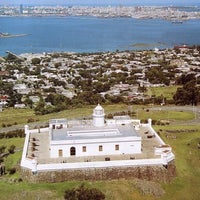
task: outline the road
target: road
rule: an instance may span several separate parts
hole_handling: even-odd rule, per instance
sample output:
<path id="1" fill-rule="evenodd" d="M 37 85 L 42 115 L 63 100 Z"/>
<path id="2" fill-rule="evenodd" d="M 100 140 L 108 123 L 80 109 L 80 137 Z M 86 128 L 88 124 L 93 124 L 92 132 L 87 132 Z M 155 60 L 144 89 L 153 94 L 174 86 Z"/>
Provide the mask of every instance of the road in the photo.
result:
<path id="1" fill-rule="evenodd" d="M 174 123 L 183 124 L 200 124 L 200 106 L 153 106 L 147 109 L 152 110 L 167 110 L 178 111 L 182 111 L 193 112 L 195 116 L 195 118 L 191 120 L 186 121 L 182 121 L 178 122 L 177 121 Z"/>

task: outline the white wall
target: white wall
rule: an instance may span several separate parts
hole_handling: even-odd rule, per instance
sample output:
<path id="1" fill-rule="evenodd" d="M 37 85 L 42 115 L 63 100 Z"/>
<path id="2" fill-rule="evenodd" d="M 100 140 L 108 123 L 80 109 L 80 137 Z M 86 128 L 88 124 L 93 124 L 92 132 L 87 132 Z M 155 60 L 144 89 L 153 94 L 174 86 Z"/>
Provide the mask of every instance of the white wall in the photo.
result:
<path id="1" fill-rule="evenodd" d="M 51 164 L 41 164 L 37 165 L 37 171 L 52 170 L 57 170 L 72 169 L 91 168 L 99 168 L 112 167 L 116 167 L 135 166 L 141 166 L 150 165 L 148 166 L 155 165 L 161 165 L 163 164 L 163 160 L 159 158 L 160 159 L 150 159 L 132 160 L 128 160 L 110 161 L 92 162 L 71 163 L 67 163 Z"/>
<path id="2" fill-rule="evenodd" d="M 171 152 L 166 153 L 162 153 L 160 158 L 156 159 L 142 159 L 128 160 L 110 161 L 92 162 L 64 163 L 50 164 L 39 164 L 35 163 L 35 160 L 27 158 L 28 143 L 30 135 L 30 132 L 34 132 L 33 130 L 29 131 L 27 128 L 26 133 L 26 137 L 25 139 L 23 151 L 21 163 L 21 167 L 27 168 L 35 172 L 35 171 L 52 170 L 75 169 L 99 167 L 104 167 L 127 166 L 132 166 L 151 165 L 166 164 L 175 159 L 175 155 Z M 140 153 L 141 149 L 141 138 L 135 138 L 135 142 L 125 142 L 122 140 L 120 144 L 120 142 L 112 143 L 105 143 L 106 146 L 103 145 L 103 150 L 102 154 L 106 152 L 115 152 L 115 144 L 119 144 L 119 152 L 117 153 L 122 153 L 126 151 L 130 153 L 130 151 L 134 150 L 136 152 Z M 53 146 L 54 151 L 53 152 L 53 157 L 58 157 L 58 150 L 63 147 L 63 156 L 65 155 L 69 155 L 69 150 L 67 154 L 67 149 L 68 151 L 70 147 L 65 144 L 65 146 L 54 143 Z M 93 153 L 99 150 L 99 144 L 97 143 L 95 144 L 91 144 L 91 148 L 88 147 L 92 152 Z M 82 146 L 84 146 L 84 144 L 76 144 L 77 146 L 77 152 L 78 152 L 84 156 L 86 154 L 83 154 L 82 150 Z M 159 140 L 163 145 L 164 143 L 160 137 L 155 133 L 155 135 Z M 45 129 L 41 129 L 41 131 L 46 131 Z M 152 132 L 156 132 L 152 129 L 151 130 Z M 113 145 L 113 148 L 109 147 Z M 89 153 L 88 150 L 87 153 Z M 133 145 L 135 146 L 130 146 Z"/>
<path id="3" fill-rule="evenodd" d="M 152 135 L 154 135 L 160 143 L 161 145 L 165 145 L 165 143 L 156 132 L 152 127 L 151 125 L 147 124 L 142 124 L 143 127 L 147 127 Z"/>
<path id="4" fill-rule="evenodd" d="M 141 142 L 139 139 L 138 141 L 120 142 L 116 142 L 112 143 L 112 142 L 105 143 L 101 143 L 85 144 L 86 143 L 79 144 L 73 143 L 75 144 L 54 145 L 51 145 L 51 157 L 54 158 L 59 157 L 59 150 L 62 150 L 63 152 L 63 157 L 70 157 L 70 149 L 71 147 L 75 147 L 76 149 L 76 156 L 88 156 L 107 155 L 113 155 L 130 154 L 134 154 L 141 153 Z M 119 150 L 115 150 L 115 145 L 119 145 Z M 99 151 L 99 147 L 100 145 L 103 147 L 102 151 Z M 86 146 L 86 152 L 83 152 L 83 146 Z"/>
<path id="5" fill-rule="evenodd" d="M 41 171 L 52 170 L 56 170 L 75 169 L 96 168 L 115 167 L 135 166 L 144 166 L 149 165 L 147 166 L 160 165 L 165 165 L 169 163 L 170 161 L 174 160 L 174 155 L 171 153 L 169 156 L 163 159 L 162 155 L 161 158 L 153 159 L 126 160 L 105 161 L 95 162 L 86 162 L 70 163 L 66 163 L 46 164 L 38 164 L 35 169 L 35 165 L 33 162 L 31 167 L 31 162 L 30 161 L 30 165 L 21 165 L 21 166 L 29 169 L 33 171 L 33 172 L 37 172 L 34 170 Z"/>

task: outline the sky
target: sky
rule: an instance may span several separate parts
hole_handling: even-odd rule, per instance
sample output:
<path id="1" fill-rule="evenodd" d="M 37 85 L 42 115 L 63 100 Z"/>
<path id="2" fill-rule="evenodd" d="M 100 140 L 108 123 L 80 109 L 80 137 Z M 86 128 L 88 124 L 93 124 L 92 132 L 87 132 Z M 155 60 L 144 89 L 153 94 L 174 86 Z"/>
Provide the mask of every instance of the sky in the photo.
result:
<path id="1" fill-rule="evenodd" d="M 167 4 L 168 5 L 179 5 L 177 4 L 184 5 L 191 5 L 200 4 L 200 0 L 0 0 L 0 5 L 10 5 L 14 4 L 19 5 L 19 4 L 30 5 L 138 5 L 136 4 L 141 5 L 163 5 Z"/>

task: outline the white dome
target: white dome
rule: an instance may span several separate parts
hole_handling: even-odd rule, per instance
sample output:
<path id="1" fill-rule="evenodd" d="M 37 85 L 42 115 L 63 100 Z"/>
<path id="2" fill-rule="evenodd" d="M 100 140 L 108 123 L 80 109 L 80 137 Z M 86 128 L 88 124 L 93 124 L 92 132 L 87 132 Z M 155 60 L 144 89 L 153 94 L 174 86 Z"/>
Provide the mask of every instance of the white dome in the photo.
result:
<path id="1" fill-rule="evenodd" d="M 98 104 L 95 109 L 97 111 L 103 111 L 104 110 L 102 106 L 99 104 Z"/>

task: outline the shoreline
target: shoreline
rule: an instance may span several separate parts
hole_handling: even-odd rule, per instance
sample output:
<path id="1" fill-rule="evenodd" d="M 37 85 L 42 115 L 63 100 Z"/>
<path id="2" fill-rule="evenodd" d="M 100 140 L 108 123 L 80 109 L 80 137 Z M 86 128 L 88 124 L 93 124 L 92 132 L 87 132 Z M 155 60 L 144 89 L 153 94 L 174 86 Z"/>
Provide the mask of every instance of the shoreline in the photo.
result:
<path id="1" fill-rule="evenodd" d="M 195 46 L 200 46 L 200 44 L 190 45 L 181 45 L 183 44 L 177 45 L 179 44 L 169 47 L 157 48 L 153 48 L 154 46 L 156 44 L 144 43 L 137 43 L 133 44 L 128 45 L 139 49 L 127 49 L 121 50 L 103 51 L 88 51 L 82 52 L 64 51 L 56 51 L 34 52 L 25 52 L 19 53 L 9 52 L 22 57 L 33 56 L 41 56 L 55 54 L 63 54 L 76 55 L 89 54 L 93 55 L 98 54 L 115 53 L 130 52 L 137 52 L 154 51 L 159 51 L 167 50 L 171 49 L 171 50 L 177 47 L 180 48 L 192 48 Z M 156 45 L 159 46 L 157 45 L 164 46 L 167 44 L 161 43 L 159 44 Z M 0 55 L 0 58 L 2 58 L 6 56 L 7 55 Z M 143 49 L 143 47 L 146 47 L 146 49 Z M 151 46 L 152 48 L 150 48 Z M 6 51 L 5 53 L 7 53 Z"/>
<path id="2" fill-rule="evenodd" d="M 58 17 L 66 17 L 70 16 L 87 17 L 85 16 L 104 18 L 115 18 L 122 17 L 138 19 L 162 19 L 170 21 L 183 21 L 195 19 L 200 19 L 200 7 L 192 6 L 194 7 L 188 6 L 105 6 L 107 7 L 97 6 L 93 7 L 87 6 L 70 6 L 72 7 L 61 6 L 57 7 L 53 6 L 39 6 L 33 7 L 29 6 L 24 6 L 22 14 L 16 12 L 12 7 L 9 8 L 11 12 L 5 13 L 0 15 L 0 17 Z M 2 10 L 4 8 L 1 6 Z"/>

